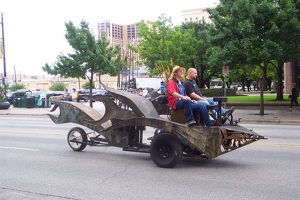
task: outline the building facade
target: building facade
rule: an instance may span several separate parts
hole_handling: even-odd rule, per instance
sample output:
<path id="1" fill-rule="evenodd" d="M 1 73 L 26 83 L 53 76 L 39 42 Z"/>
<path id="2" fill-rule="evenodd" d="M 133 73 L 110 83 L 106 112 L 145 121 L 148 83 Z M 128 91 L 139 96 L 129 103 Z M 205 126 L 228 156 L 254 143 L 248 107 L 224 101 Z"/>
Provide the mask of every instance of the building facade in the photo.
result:
<path id="1" fill-rule="evenodd" d="M 207 23 L 211 23 L 211 19 L 209 17 L 209 13 L 207 12 L 207 8 L 198 8 L 196 9 L 192 9 L 182 10 L 182 22 L 193 22 L 202 21 L 200 20 L 207 22 Z M 209 8 L 213 9 L 216 7 L 210 7 Z"/>
<path id="2" fill-rule="evenodd" d="M 111 45 L 119 45 L 121 49 L 120 56 L 121 54 L 121 59 L 123 63 L 123 68 L 119 76 L 119 87 L 129 87 L 131 81 L 135 77 L 147 76 L 148 72 L 145 66 L 141 66 L 138 64 L 139 59 L 139 54 L 133 51 L 132 48 L 136 47 L 138 43 L 139 39 L 138 34 L 138 28 L 136 24 L 132 24 L 124 25 L 116 24 L 108 20 L 98 23 L 98 34 L 99 38 L 105 36 L 109 41 Z"/>

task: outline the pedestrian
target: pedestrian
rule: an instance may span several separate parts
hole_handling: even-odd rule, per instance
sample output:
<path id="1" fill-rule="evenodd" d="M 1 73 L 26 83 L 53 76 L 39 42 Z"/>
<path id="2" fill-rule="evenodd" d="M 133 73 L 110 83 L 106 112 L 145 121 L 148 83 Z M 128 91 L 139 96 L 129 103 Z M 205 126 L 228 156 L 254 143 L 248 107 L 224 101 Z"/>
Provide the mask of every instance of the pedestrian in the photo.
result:
<path id="1" fill-rule="evenodd" d="M 77 102 L 78 95 L 75 88 L 73 88 L 72 91 L 73 91 L 72 96 L 72 100 L 73 102 Z"/>
<path id="2" fill-rule="evenodd" d="M 196 101 L 191 99 L 190 97 L 186 95 L 185 90 L 183 84 L 183 76 L 184 68 L 183 68 L 179 66 L 175 66 L 172 71 L 172 73 L 169 80 L 167 85 L 168 99 L 168 106 L 174 110 L 179 109 L 184 109 L 186 121 L 186 125 L 191 126 L 196 125 L 196 123 L 193 112 L 194 113 L 198 113 L 205 126 L 211 126 L 212 124 L 209 117 L 206 107 L 196 103 Z"/>
<path id="3" fill-rule="evenodd" d="M 299 93 L 296 88 L 296 83 L 292 83 L 292 88 L 291 92 L 289 96 L 290 100 L 290 107 L 288 111 L 291 112 L 292 112 L 292 108 L 294 103 L 296 107 L 297 105 L 299 109 L 299 113 L 300 111 L 300 109 L 299 104 L 297 100 L 297 99 L 299 95 Z"/>
<path id="4" fill-rule="evenodd" d="M 67 88 L 65 88 L 63 97 L 63 101 L 70 101 L 70 97 L 71 99 L 70 94 L 71 93 L 69 93 Z"/>
<path id="5" fill-rule="evenodd" d="M 197 76 L 197 70 L 194 68 L 189 68 L 187 72 L 187 76 L 184 82 L 184 86 L 187 94 L 192 99 L 196 100 L 197 102 L 198 103 L 205 106 L 210 105 L 218 105 L 218 102 L 213 101 L 213 98 L 208 98 L 202 95 L 202 94 L 198 86 L 195 81 L 195 80 Z M 234 111 L 234 107 L 233 105 L 230 109 L 226 109 L 223 107 L 221 107 L 221 116 L 229 117 Z M 214 109 L 211 116 L 215 119 L 217 119 L 218 118 L 217 113 Z"/>

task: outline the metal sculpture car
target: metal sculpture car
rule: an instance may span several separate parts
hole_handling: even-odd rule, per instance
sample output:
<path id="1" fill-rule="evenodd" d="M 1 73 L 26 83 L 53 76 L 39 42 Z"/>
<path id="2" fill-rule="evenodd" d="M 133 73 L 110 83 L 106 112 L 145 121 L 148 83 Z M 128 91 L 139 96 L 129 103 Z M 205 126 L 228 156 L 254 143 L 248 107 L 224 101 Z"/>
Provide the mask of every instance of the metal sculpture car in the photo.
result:
<path id="1" fill-rule="evenodd" d="M 70 130 L 67 137 L 67 141 L 70 147 L 75 151 L 82 151 L 87 145 L 92 146 L 106 145 L 120 147 L 125 151 L 150 153 L 151 158 L 156 165 L 160 167 L 169 168 L 175 167 L 181 160 L 183 156 L 204 157 L 208 159 L 212 159 L 224 154 L 252 143 L 264 138 L 264 137 L 250 130 L 241 126 L 236 122 L 224 123 L 219 126 L 206 127 L 202 126 L 189 127 L 184 124 L 171 121 L 163 117 L 159 114 L 151 101 L 144 97 L 123 91 L 110 88 L 103 85 L 104 89 L 114 96 L 115 101 L 103 95 L 96 95 L 92 97 L 97 101 L 101 101 L 105 107 L 104 116 L 94 109 L 84 104 L 73 102 L 68 102 L 56 101 L 52 111 L 60 109 L 59 115 L 48 114 L 52 121 L 57 124 L 66 123 L 76 123 L 94 131 L 92 132 L 86 132 L 83 128 L 75 127 Z M 151 127 L 156 128 L 152 136 L 148 138 L 151 142 L 146 144 L 143 140 L 143 133 L 147 127 Z M 123 107 L 120 107 L 118 101 L 122 102 Z"/>

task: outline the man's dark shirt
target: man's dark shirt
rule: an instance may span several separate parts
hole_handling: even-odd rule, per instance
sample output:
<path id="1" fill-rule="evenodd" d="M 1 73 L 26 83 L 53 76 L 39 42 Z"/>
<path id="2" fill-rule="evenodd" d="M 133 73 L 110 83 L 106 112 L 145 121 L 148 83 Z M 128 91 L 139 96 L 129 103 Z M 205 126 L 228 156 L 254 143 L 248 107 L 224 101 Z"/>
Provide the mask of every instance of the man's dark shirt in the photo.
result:
<path id="1" fill-rule="evenodd" d="M 200 90 L 195 81 L 196 80 L 185 79 L 184 84 L 184 85 L 186 92 L 187 95 L 190 96 L 190 94 L 194 92 L 195 93 L 201 97 L 203 96 Z"/>

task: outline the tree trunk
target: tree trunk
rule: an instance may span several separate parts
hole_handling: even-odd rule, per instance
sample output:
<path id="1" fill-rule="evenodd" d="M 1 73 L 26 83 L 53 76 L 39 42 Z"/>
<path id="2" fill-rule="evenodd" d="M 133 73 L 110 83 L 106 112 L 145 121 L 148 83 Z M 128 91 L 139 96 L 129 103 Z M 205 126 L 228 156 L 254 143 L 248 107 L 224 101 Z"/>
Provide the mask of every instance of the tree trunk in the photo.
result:
<path id="1" fill-rule="evenodd" d="M 267 71 L 267 65 L 265 62 L 264 65 L 262 68 L 263 72 L 262 79 L 260 85 L 260 115 L 263 116 L 264 114 L 264 94 L 263 96 L 264 92 L 266 79 Z"/>
<path id="2" fill-rule="evenodd" d="M 277 81 L 278 79 L 277 86 L 277 95 L 276 100 L 283 101 L 283 67 L 284 63 L 282 62 L 278 62 L 277 73 Z"/>

